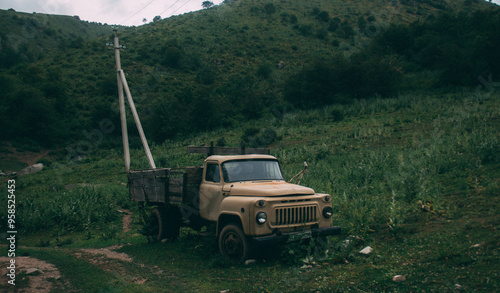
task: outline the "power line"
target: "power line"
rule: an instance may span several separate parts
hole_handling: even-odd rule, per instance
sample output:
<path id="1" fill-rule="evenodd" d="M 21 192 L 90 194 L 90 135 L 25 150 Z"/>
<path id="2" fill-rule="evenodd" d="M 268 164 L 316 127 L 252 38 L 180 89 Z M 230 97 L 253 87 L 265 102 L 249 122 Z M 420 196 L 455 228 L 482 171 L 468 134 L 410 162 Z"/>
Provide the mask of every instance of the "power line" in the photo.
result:
<path id="1" fill-rule="evenodd" d="M 146 8 L 153 2 L 156 0 L 152 0 L 141 9 L 131 16 L 126 19 L 120 23 L 120 25 L 127 21 L 133 17 L 135 16 Z"/>
<path id="2" fill-rule="evenodd" d="M 192 0 L 189 0 L 186 2 L 181 6 L 173 12 L 172 13 L 173 16 L 175 13 L 176 12 Z"/>
<path id="3" fill-rule="evenodd" d="M 182 0 L 178 0 L 176 1 L 166 9 L 159 14 L 160 16 L 164 13 L 169 9 L 175 5 L 177 3 L 181 1 Z"/>

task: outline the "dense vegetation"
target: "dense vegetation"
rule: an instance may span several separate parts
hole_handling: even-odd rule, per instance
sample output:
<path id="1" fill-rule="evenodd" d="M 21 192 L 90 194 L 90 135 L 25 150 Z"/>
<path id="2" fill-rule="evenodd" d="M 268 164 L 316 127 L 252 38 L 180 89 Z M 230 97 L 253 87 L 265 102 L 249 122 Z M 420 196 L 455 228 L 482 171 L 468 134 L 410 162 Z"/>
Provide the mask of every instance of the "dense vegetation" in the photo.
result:
<path id="1" fill-rule="evenodd" d="M 251 266 L 229 264 L 219 257 L 213 239 L 183 227 L 178 242 L 149 244 L 137 232 L 142 228 L 138 207 L 128 199 L 119 128 L 114 54 L 104 46 L 112 37 L 108 26 L 80 22 L 73 17 L 59 18 L 3 12 L 0 25 L 12 25 L 0 32 L 1 140 L 12 140 L 18 150 L 40 150 L 40 145 L 53 150 L 39 161 L 46 166 L 41 173 L 16 177 L 16 202 L 17 254 L 39 258 L 55 265 L 64 277 L 50 280 L 54 292 L 175 292 L 188 291 L 217 292 L 228 289 L 232 292 L 402 292 L 499 291 L 498 252 L 500 138 L 498 128 L 499 113 L 500 37 L 495 31 L 500 25 L 500 9 L 482 1 L 417 0 L 413 1 L 315 1 L 227 0 L 222 5 L 138 27 L 119 29 L 120 40 L 128 46 L 122 53 L 123 65 L 158 167 L 175 167 L 200 165 L 204 156 L 186 153 L 186 145 L 201 145 L 213 141 L 222 146 L 237 146 L 243 141 L 250 146 L 266 146 L 281 161 L 285 178 L 291 179 L 307 160 L 310 169 L 301 183 L 331 195 L 335 212 L 333 221 L 344 229 L 342 234 L 325 242 L 294 243 L 263 249 Z M 38 32 L 30 47 L 13 47 L 5 31 L 22 32 L 26 22 Z M 111 246 L 135 259 L 130 263 L 88 254 L 84 249 Z M 149 167 L 136 136 L 132 138 L 132 169 Z M 17 289 L 24 290 L 32 276 L 20 272 Z M 6 228 L 7 205 L 0 209 L 0 232 Z M 398 283 L 390 281 L 395 274 L 405 275 L 407 281 Z M 358 252 L 367 245 L 375 250 L 368 256 Z M 0 146 L 0 154 L 11 152 L 5 144 Z M 125 216 L 133 219 L 125 230 Z M 7 194 L 6 185 L 1 183 L 0 192 Z M 130 130 L 135 126 L 128 114 Z"/>
<path id="2" fill-rule="evenodd" d="M 89 23 L 80 20 L 78 16 L 73 16 L 51 15 L 35 13 L 31 14 L 16 12 L 12 10 L 0 10 L 0 38 L 2 41 L 0 49 L 0 69 L 7 69 L 19 64 L 35 62 L 55 52 L 65 51 L 69 48 L 81 48 L 84 44 L 88 40 L 103 36 L 112 32 L 112 27 L 105 24 L 97 23 Z"/>
<path id="3" fill-rule="evenodd" d="M 186 154 L 186 145 L 218 140 L 234 146 L 254 132 L 248 129 L 260 129 L 267 136 L 253 139 L 259 141 L 272 140 L 271 152 L 280 159 L 287 180 L 301 170 L 303 161 L 308 161 L 309 170 L 301 184 L 332 195 L 335 214 L 333 221 L 344 228 L 342 235 L 328 239 L 328 243 L 296 243 L 263 249 L 252 266 L 241 266 L 227 263 L 218 257 L 213 238 L 199 235 L 188 228 L 183 229 L 180 240 L 172 243 L 146 244 L 145 238 L 137 233 L 141 226 L 137 207 L 128 200 L 123 161 L 119 150 L 97 151 L 84 161 L 72 162 L 63 156 L 43 159 L 48 169 L 34 175 L 17 178 L 17 223 L 22 235 L 19 252 L 55 263 L 64 274 L 64 281 L 54 281 L 62 293 L 69 288 L 90 292 L 121 290 L 137 292 L 188 291 L 219 291 L 226 288 L 236 292 L 277 291 L 311 291 L 330 292 L 361 291 L 405 292 L 426 291 L 452 291 L 458 286 L 466 291 L 493 292 L 499 290 L 498 269 L 495 265 L 498 254 L 496 230 L 498 226 L 499 159 L 500 139 L 498 133 L 499 93 L 483 91 L 463 90 L 430 95 L 413 93 L 392 98 L 361 100 L 345 105 L 334 105 L 314 110 L 288 112 L 279 108 L 280 114 L 244 123 L 238 128 L 226 128 L 165 142 L 151 149 L 159 167 L 176 167 L 201 164 L 202 155 Z M 131 264 L 108 260 L 101 265 L 92 258 L 90 262 L 82 261 L 82 248 L 111 246 L 127 244 L 119 250 L 135 258 Z M 132 151 L 132 169 L 146 168 L 148 164 L 142 150 Z M 133 229 L 127 232 L 122 227 L 123 209 L 133 215 Z M 406 276 L 407 282 L 395 283 L 390 280 L 396 273 Z M 367 257 L 358 253 L 365 246 L 373 246 L 374 252 Z M 1 223 L 5 223 L 6 215 L 2 208 L 0 215 Z M 120 272 L 120 276 L 106 273 L 110 268 Z M 136 284 L 137 278 L 148 281 Z"/>
<path id="4" fill-rule="evenodd" d="M 228 1 L 220 6 L 139 27 L 120 29 L 121 40 L 128 48 L 122 53 L 123 66 L 149 138 L 158 143 L 184 133 L 238 125 L 244 120 L 255 119 L 271 113 L 275 107 L 287 107 L 291 109 L 314 108 L 332 104 L 345 104 L 361 98 L 385 97 L 416 88 L 429 91 L 448 86 L 474 86 L 479 84 L 478 77 L 498 76 L 500 67 L 495 54 L 500 50 L 500 42 L 496 29 L 500 23 L 499 11 L 496 6 L 472 1 L 459 2 L 433 1 L 399 2 L 375 1 L 363 4 L 316 1 L 292 3 L 261 1 Z M 118 125 L 116 102 L 116 81 L 112 51 L 106 49 L 105 44 L 112 38 L 89 39 L 90 31 L 86 35 L 70 34 L 64 38 L 65 31 L 53 28 L 57 18 L 49 18 L 45 22 L 10 11 L 6 11 L 19 22 L 37 22 L 23 26 L 37 31 L 35 40 L 41 42 L 48 36 L 53 36 L 51 44 L 60 50 L 45 56 L 26 55 L 21 46 L 15 50 L 21 59 L 9 53 L 15 48 L 5 47 L 2 52 L 11 63 L 3 62 L 4 69 L 0 70 L 0 84 L 4 90 L 1 107 L 2 138 L 21 140 L 28 144 L 52 146 L 80 141 L 83 131 L 97 128 L 100 120 L 108 118 Z M 83 23 L 83 27 L 90 29 L 100 26 Z M 109 31 L 109 27 L 103 26 L 99 33 Z"/>

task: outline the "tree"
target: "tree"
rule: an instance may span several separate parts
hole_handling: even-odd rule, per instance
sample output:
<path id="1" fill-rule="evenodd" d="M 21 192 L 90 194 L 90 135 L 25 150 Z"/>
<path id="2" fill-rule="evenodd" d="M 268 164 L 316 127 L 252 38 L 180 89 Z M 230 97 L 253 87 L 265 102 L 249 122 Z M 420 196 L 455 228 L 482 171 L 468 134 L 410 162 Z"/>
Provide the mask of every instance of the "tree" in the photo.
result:
<path id="1" fill-rule="evenodd" d="M 214 3 L 211 1 L 205 1 L 202 3 L 202 7 L 205 9 L 206 9 L 210 8 L 214 6 Z"/>
<path id="2" fill-rule="evenodd" d="M 160 15 L 158 15 L 153 18 L 153 22 L 156 22 L 161 20 L 162 19 Z"/>

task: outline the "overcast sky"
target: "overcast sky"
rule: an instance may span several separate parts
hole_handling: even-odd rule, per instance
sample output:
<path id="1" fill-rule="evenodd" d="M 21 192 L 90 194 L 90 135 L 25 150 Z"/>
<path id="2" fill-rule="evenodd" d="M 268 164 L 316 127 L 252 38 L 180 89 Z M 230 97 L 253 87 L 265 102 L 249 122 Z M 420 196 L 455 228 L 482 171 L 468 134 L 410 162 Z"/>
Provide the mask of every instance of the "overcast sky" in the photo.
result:
<path id="1" fill-rule="evenodd" d="M 30 13 L 34 12 L 50 14 L 69 15 L 78 15 L 81 20 L 91 21 L 110 24 L 117 24 L 130 26 L 144 24 L 142 19 L 146 18 L 147 22 L 151 22 L 155 16 L 159 15 L 163 18 L 188 12 L 202 9 L 202 3 L 206 0 L 0 0 L 0 8 L 5 10 L 12 8 L 19 12 L 26 12 Z M 217 5 L 224 0 L 210 0 Z"/>
<path id="2" fill-rule="evenodd" d="M 163 18 L 188 12 L 201 9 L 201 5 L 204 0 L 0 0 L 0 9 L 7 9 L 12 8 L 17 11 L 30 13 L 35 12 L 50 14 L 73 15 L 77 15 L 83 20 L 92 21 L 110 24 L 130 25 L 142 25 L 144 17 L 150 23 L 155 16 L 159 15 Z M 215 5 L 219 4 L 224 0 L 211 0 Z M 500 0 L 493 0 L 495 3 L 499 4 Z"/>

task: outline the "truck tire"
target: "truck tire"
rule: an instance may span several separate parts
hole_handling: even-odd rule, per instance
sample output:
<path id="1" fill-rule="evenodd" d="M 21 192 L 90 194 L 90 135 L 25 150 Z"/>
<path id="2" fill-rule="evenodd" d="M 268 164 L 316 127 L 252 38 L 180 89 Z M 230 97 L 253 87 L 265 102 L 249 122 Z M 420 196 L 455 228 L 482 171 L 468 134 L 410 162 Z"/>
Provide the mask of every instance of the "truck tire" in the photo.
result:
<path id="1" fill-rule="evenodd" d="M 164 224 L 164 229 L 164 238 L 171 239 L 169 240 L 174 240 L 178 238 L 180 231 L 181 222 L 182 216 L 180 211 L 178 207 L 174 206 L 168 206 L 166 209 L 166 216 Z"/>
<path id="2" fill-rule="evenodd" d="M 165 208 L 161 207 L 156 207 L 152 209 L 147 225 L 147 235 L 148 241 L 155 242 L 160 241 L 166 237 L 166 221 L 167 217 Z"/>
<path id="3" fill-rule="evenodd" d="M 235 224 L 227 224 L 222 230 L 219 236 L 219 249 L 221 254 L 228 260 L 232 262 L 242 262 L 246 260 L 250 254 L 250 243 L 248 239 L 239 226 Z"/>

